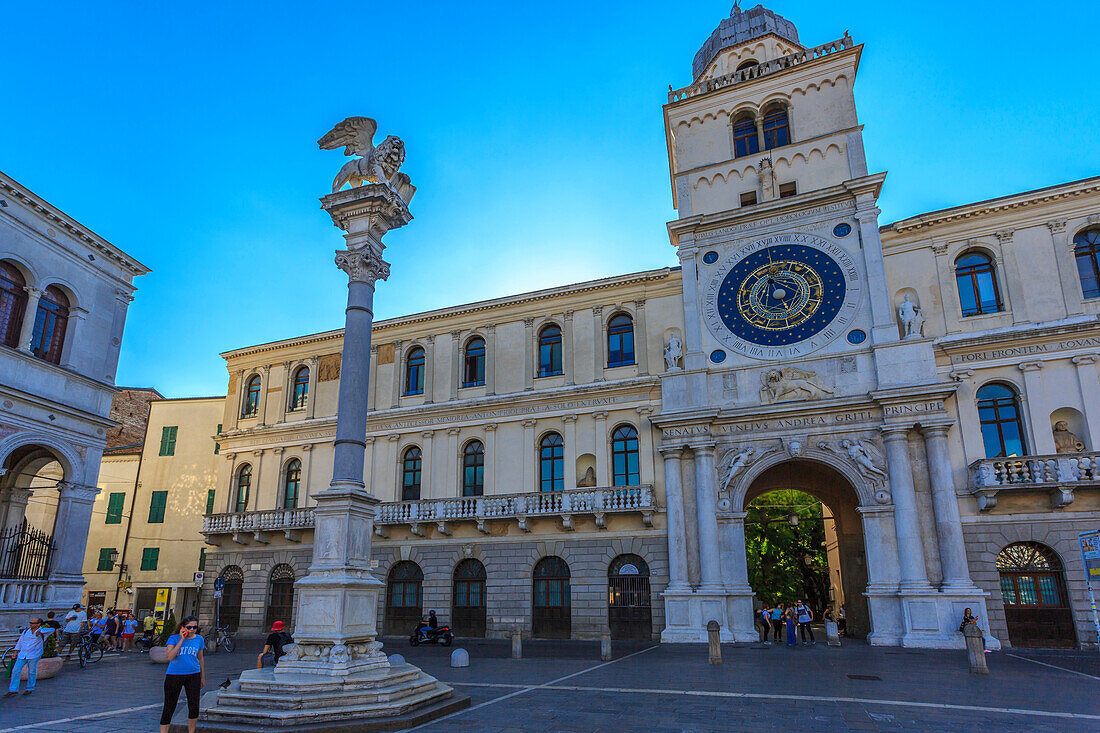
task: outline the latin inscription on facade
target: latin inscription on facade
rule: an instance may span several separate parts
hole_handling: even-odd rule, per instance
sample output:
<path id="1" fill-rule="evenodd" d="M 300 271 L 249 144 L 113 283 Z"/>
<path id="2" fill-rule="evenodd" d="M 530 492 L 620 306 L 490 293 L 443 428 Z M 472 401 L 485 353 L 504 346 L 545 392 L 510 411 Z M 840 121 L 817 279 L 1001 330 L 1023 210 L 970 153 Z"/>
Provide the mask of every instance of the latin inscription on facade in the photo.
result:
<path id="1" fill-rule="evenodd" d="M 1056 353 L 1074 349 L 1100 346 L 1100 337 L 1077 338 L 1056 343 L 1042 344 L 1035 344 L 982 351 L 957 354 L 952 355 L 951 359 L 952 363 L 962 363 L 987 361 L 1024 356 L 1042 353 Z"/>
<path id="2" fill-rule="evenodd" d="M 750 433 L 779 431 L 799 429 L 827 427 L 875 421 L 878 417 L 877 411 L 871 410 L 864 410 L 824 415 L 804 415 L 773 419 L 722 425 L 715 428 L 717 434 L 734 435 Z"/>
<path id="3" fill-rule="evenodd" d="M 944 401 L 930 401 L 928 402 L 900 405 L 891 405 L 883 408 L 883 414 L 886 418 L 917 414 L 925 414 L 939 412 L 944 412 Z"/>

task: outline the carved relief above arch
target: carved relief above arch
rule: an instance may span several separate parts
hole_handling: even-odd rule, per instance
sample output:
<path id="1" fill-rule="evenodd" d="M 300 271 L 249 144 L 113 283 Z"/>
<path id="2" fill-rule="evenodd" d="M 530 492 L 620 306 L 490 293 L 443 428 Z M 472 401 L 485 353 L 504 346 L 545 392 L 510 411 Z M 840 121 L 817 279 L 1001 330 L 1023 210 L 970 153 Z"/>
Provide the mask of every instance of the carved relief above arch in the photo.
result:
<path id="1" fill-rule="evenodd" d="M 770 469 L 788 462 L 794 463 L 803 462 L 823 464 L 844 478 L 855 493 L 860 507 L 876 507 L 888 503 L 891 499 L 887 485 L 873 485 L 865 478 L 851 461 L 845 460 L 838 453 L 809 444 L 810 439 L 789 438 L 782 441 L 783 445 L 777 449 L 774 441 L 762 441 L 758 444 L 743 444 L 727 446 L 720 450 L 733 448 L 752 449 L 757 457 L 732 478 L 726 487 L 719 487 L 720 491 L 728 492 L 724 498 L 728 503 L 724 509 L 720 506 L 721 511 L 745 512 L 746 498 L 754 482 Z M 723 471 L 725 467 L 720 465 L 719 472 Z"/>

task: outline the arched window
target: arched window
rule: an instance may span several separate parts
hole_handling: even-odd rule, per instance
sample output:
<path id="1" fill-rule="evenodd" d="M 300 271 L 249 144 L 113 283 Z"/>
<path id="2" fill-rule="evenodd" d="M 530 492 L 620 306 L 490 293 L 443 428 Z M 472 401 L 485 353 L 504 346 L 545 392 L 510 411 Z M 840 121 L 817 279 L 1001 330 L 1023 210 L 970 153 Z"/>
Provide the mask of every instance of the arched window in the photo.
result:
<path id="1" fill-rule="evenodd" d="M 963 316 L 971 316 L 998 312 L 1002 310 L 1002 306 L 997 285 L 994 265 L 989 256 L 979 252 L 972 252 L 961 255 L 956 261 L 956 276 Z"/>
<path id="2" fill-rule="evenodd" d="M 425 362 L 425 352 L 423 348 L 416 347 L 409 351 L 406 358 L 405 379 L 405 384 L 404 395 L 416 395 L 423 394 L 424 388 Z"/>
<path id="3" fill-rule="evenodd" d="M 411 446 L 404 453 L 402 461 L 402 501 L 419 500 L 421 491 L 422 459 L 422 453 L 420 448 L 416 446 Z"/>
<path id="4" fill-rule="evenodd" d="M 283 509 L 293 509 L 297 507 L 300 489 L 301 477 L 301 461 L 296 458 L 288 462 L 284 481 L 283 504 Z"/>
<path id="5" fill-rule="evenodd" d="M 421 589 L 423 580 L 422 569 L 413 561 L 400 561 L 394 565 L 388 576 L 384 632 L 389 635 L 408 635 L 421 619 L 423 614 Z"/>
<path id="6" fill-rule="evenodd" d="M 290 410 L 300 410 L 305 408 L 308 400 L 309 382 L 310 373 L 308 367 L 302 366 L 295 371 L 291 389 Z"/>
<path id="7" fill-rule="evenodd" d="M 269 599 L 266 612 L 265 627 L 269 629 L 275 621 L 282 621 L 289 628 L 293 623 L 294 590 L 295 574 L 293 568 L 287 564 L 278 564 L 272 570 L 270 577 Z"/>
<path id="8" fill-rule="evenodd" d="M 1011 388 L 1002 384 L 990 384 L 978 389 L 976 397 L 982 435 L 987 458 L 1025 455 L 1024 433 L 1020 413 L 1020 407 L 1017 395 Z"/>
<path id="9" fill-rule="evenodd" d="M 562 558 L 554 556 L 547 556 L 538 561 L 533 571 L 533 636 L 544 638 L 569 638 L 571 634 L 571 604 L 570 571 L 568 566 Z"/>
<path id="10" fill-rule="evenodd" d="M 750 114 L 743 114 L 736 119 L 733 124 L 734 152 L 736 158 L 754 154 L 759 152 L 759 141 L 754 117 Z"/>
<path id="11" fill-rule="evenodd" d="M 1093 228 L 1077 234 L 1074 238 L 1074 249 L 1079 276 L 1085 298 L 1095 298 L 1100 297 L 1100 228 Z"/>
<path id="12" fill-rule="evenodd" d="M 564 465 L 563 438 L 558 433 L 549 433 L 541 439 L 539 446 L 539 478 L 541 491 L 560 491 L 564 489 Z"/>
<path id="13" fill-rule="evenodd" d="M 786 108 L 780 105 L 772 106 L 764 115 L 763 122 L 763 132 L 765 149 L 772 149 L 790 144 L 788 116 Z"/>
<path id="14" fill-rule="evenodd" d="M 51 285 L 45 289 L 40 297 L 30 347 L 33 354 L 42 359 L 56 364 L 60 362 L 70 308 L 69 300 L 59 288 Z"/>
<path id="15" fill-rule="evenodd" d="M 261 377 L 258 375 L 254 375 L 247 380 L 246 385 L 241 416 L 244 418 L 254 417 L 258 414 L 260 397 L 261 383 Z"/>
<path id="16" fill-rule="evenodd" d="M 465 559 L 457 565 L 453 573 L 452 628 L 456 635 L 461 636 L 484 637 L 486 624 L 486 597 L 485 593 L 486 573 L 484 565 L 476 559 Z"/>
<path id="17" fill-rule="evenodd" d="M 755 59 L 750 59 L 741 63 L 737 66 L 736 71 L 742 71 L 746 69 L 752 68 L 760 64 Z"/>
<path id="18" fill-rule="evenodd" d="M 633 322 L 630 316 L 626 314 L 618 314 L 611 318 L 608 324 L 608 367 L 614 367 L 635 364 L 634 341 L 634 333 Z"/>
<path id="19" fill-rule="evenodd" d="M 0 262 L 0 336 L 4 345 L 14 348 L 18 348 L 20 335 L 27 301 L 26 282 L 22 274 L 18 269 L 6 262 Z"/>
<path id="20" fill-rule="evenodd" d="M 638 448 L 638 434 L 635 428 L 629 425 L 624 425 L 615 429 L 612 436 L 613 480 L 613 486 L 635 486 L 640 484 Z"/>
<path id="21" fill-rule="evenodd" d="M 608 568 L 609 624 L 612 639 L 643 640 L 651 640 L 653 631 L 652 624 L 650 584 L 650 571 L 646 562 L 639 556 L 631 554 L 617 556 Z"/>
<path id="22" fill-rule="evenodd" d="M 219 626 L 227 626 L 230 631 L 236 631 L 239 626 L 242 599 L 243 581 L 243 571 L 239 566 L 231 565 L 223 569 L 219 576 L 224 583 L 220 603 L 215 604 L 217 617 L 215 622 Z"/>
<path id="23" fill-rule="evenodd" d="M 238 468 L 235 507 L 235 511 L 239 513 L 247 511 L 248 502 L 251 485 L 252 475 L 252 468 L 248 463 Z"/>
<path id="24" fill-rule="evenodd" d="M 466 344 L 463 364 L 462 387 L 480 386 L 485 384 L 485 371 L 486 349 L 485 341 L 478 336 L 469 340 Z"/>
<path id="25" fill-rule="evenodd" d="M 485 456 L 484 445 L 479 441 L 475 440 L 468 443 L 463 450 L 462 465 L 462 496 L 482 496 L 484 488 L 484 468 Z"/>
<path id="26" fill-rule="evenodd" d="M 996 561 L 1009 636 L 1013 646 L 1029 647 L 1076 646 L 1076 636 L 1066 588 L 1062 563 L 1055 552 L 1047 546 L 1034 542 L 1023 542 L 1009 545 L 1002 550 Z"/>
<path id="27" fill-rule="evenodd" d="M 538 372 L 539 377 L 559 375 L 563 373 L 562 346 L 562 331 L 556 324 L 546 325 L 539 333 L 538 340 L 539 357 Z"/>

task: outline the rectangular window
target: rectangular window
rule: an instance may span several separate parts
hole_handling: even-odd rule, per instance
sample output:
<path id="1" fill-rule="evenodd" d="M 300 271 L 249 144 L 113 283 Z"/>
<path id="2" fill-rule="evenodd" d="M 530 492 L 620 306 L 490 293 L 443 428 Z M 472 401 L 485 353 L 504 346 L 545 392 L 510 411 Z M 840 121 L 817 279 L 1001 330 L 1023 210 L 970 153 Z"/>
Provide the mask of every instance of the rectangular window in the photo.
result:
<path id="1" fill-rule="evenodd" d="M 215 440 L 214 450 L 214 454 L 220 454 L 220 444 Z M 217 434 L 221 434 L 223 425 L 218 423 L 217 430 Z"/>
<path id="2" fill-rule="evenodd" d="M 214 513 L 214 509 L 216 489 L 213 489 L 208 490 L 205 514 L 210 514 Z"/>
<path id="3" fill-rule="evenodd" d="M 148 519 L 148 523 L 163 523 L 168 491 L 153 491 L 151 494 L 150 507 Z"/>
<path id="4" fill-rule="evenodd" d="M 740 194 L 740 206 L 743 207 L 755 205 L 757 202 L 757 195 L 755 191 L 751 191 Z"/>
<path id="5" fill-rule="evenodd" d="M 206 553 L 205 548 L 200 548 L 200 553 L 198 563 L 198 571 L 204 571 L 206 562 Z"/>
<path id="6" fill-rule="evenodd" d="M 140 570 L 145 571 L 154 571 L 158 569 L 159 553 L 159 548 L 143 548 L 141 561 Z"/>
<path id="7" fill-rule="evenodd" d="M 779 189 L 779 196 L 781 199 L 795 196 L 797 192 L 796 183 L 792 182 L 780 184 Z"/>
<path id="8" fill-rule="evenodd" d="M 125 492 L 114 492 L 109 495 L 105 524 L 117 524 L 121 523 L 122 515 L 124 506 L 125 496 Z"/>
<path id="9" fill-rule="evenodd" d="M 97 569 L 97 571 L 110 571 L 114 569 L 114 563 L 111 558 L 112 553 L 116 552 L 116 548 L 109 548 L 100 548 Z"/>
<path id="10" fill-rule="evenodd" d="M 163 426 L 159 455 L 162 456 L 174 456 L 178 426 Z"/>

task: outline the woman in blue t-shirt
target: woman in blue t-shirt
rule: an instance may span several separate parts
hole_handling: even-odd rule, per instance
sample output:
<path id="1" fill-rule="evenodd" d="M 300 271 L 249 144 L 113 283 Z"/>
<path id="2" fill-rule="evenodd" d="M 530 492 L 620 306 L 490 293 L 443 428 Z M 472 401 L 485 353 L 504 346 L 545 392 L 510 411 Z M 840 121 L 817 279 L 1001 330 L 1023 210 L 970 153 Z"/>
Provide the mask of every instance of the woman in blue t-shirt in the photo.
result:
<path id="1" fill-rule="evenodd" d="M 165 701 L 160 723 L 160 733 L 168 733 L 169 725 L 182 689 L 186 691 L 188 710 L 188 717 L 187 721 L 189 733 L 195 733 L 199 712 L 200 691 L 205 684 L 205 673 L 203 657 L 205 641 L 199 634 L 198 618 L 194 616 L 187 616 L 182 620 L 178 634 L 172 635 L 167 642 L 167 657 L 169 661 L 164 684 Z"/>

